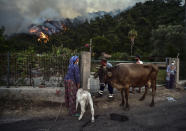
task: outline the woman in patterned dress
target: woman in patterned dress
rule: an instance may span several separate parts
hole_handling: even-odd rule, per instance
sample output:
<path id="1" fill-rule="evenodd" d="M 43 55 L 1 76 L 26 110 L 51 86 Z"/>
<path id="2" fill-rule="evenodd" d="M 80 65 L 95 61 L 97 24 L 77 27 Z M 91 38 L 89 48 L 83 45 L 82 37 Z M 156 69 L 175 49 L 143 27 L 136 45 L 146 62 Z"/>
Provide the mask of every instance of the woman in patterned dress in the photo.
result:
<path id="1" fill-rule="evenodd" d="M 78 56 L 72 56 L 70 59 L 67 73 L 64 80 L 65 88 L 65 102 L 67 109 L 68 107 L 69 113 L 70 115 L 75 116 L 79 116 L 79 115 L 76 111 L 76 94 L 79 87 L 80 89 L 80 73 L 78 64 L 79 60 Z"/>

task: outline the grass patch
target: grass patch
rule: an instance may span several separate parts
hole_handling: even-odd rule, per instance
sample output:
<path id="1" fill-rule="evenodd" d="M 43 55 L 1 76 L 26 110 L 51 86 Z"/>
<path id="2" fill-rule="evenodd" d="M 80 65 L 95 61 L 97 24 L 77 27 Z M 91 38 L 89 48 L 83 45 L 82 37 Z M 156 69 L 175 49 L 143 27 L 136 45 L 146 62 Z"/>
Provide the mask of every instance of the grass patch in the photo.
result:
<path id="1" fill-rule="evenodd" d="M 159 83 L 165 83 L 166 74 L 166 70 L 164 69 L 160 69 L 162 70 L 159 70 L 157 78 L 157 83 L 161 84 Z"/>

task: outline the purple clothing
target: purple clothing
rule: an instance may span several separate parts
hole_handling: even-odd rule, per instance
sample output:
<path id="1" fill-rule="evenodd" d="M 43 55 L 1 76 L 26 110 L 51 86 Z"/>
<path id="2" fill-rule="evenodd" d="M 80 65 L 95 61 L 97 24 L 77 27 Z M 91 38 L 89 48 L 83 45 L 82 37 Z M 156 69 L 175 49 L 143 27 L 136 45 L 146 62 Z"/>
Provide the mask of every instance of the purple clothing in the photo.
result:
<path id="1" fill-rule="evenodd" d="M 76 94 L 78 89 L 77 84 L 81 83 L 80 82 L 80 75 L 79 68 L 78 64 L 75 64 L 75 63 L 78 58 L 78 56 L 72 56 L 69 62 L 68 71 L 64 79 L 65 89 L 65 102 L 66 106 L 69 110 L 69 114 L 72 115 L 76 113 Z"/>
<path id="2" fill-rule="evenodd" d="M 79 84 L 80 82 L 80 73 L 78 64 L 74 64 L 75 62 L 78 58 L 78 56 L 72 56 L 69 62 L 68 70 L 66 75 L 64 79 L 65 80 L 72 80 L 74 83 Z"/>

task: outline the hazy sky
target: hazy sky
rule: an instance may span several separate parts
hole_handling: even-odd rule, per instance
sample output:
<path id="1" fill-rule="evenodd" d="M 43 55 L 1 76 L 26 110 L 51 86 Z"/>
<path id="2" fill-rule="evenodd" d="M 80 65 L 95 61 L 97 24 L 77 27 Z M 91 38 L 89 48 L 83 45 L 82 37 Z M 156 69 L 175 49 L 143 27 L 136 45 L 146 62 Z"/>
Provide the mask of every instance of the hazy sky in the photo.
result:
<path id="1" fill-rule="evenodd" d="M 132 6 L 137 2 L 143 2 L 148 0 L 0 0 L 0 26 L 4 25 L 6 29 L 6 33 L 13 33 L 25 31 L 30 24 L 35 23 L 39 23 L 43 18 L 43 20 L 49 18 L 53 19 L 56 18 L 60 19 L 61 18 L 73 18 L 77 16 L 83 16 L 87 14 L 88 12 L 107 11 L 112 11 L 118 9 L 125 9 Z"/>
<path id="2" fill-rule="evenodd" d="M 28 26 L 33 23 L 39 23 L 42 19 L 44 20 L 49 18 L 53 19 L 56 18 L 60 19 L 61 18 L 73 18 L 77 16 L 83 16 L 87 14 L 88 12 L 107 11 L 112 11 L 118 9 L 126 9 L 127 7 L 135 5 L 136 2 L 143 2 L 147 0 L 0 0 L 0 26 L 5 26 L 6 30 L 6 33 L 15 33 L 19 32 L 26 31 Z"/>

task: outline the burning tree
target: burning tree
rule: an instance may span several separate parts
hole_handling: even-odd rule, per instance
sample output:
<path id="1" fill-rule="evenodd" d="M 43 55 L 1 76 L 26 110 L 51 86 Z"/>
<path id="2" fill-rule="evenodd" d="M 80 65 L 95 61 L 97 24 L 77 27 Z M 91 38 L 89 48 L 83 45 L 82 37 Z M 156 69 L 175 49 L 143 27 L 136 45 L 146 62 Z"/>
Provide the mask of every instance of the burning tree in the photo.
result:
<path id="1" fill-rule="evenodd" d="M 128 36 L 131 41 L 131 55 L 132 57 L 132 52 L 134 44 L 134 41 L 137 36 L 138 35 L 136 30 L 134 29 L 133 29 L 129 31 Z"/>
<path id="2" fill-rule="evenodd" d="M 42 42 L 47 43 L 49 41 L 49 37 L 47 37 L 53 34 L 58 33 L 62 31 L 64 32 L 68 30 L 67 26 L 65 25 L 63 21 L 51 20 L 47 20 L 42 23 L 43 24 L 38 25 L 34 24 L 30 25 L 29 30 L 29 32 L 32 34 L 36 34 L 34 35 L 38 36 L 38 42 Z"/>
<path id="3" fill-rule="evenodd" d="M 44 43 L 47 43 L 49 40 L 48 36 L 42 32 L 41 31 L 38 39 L 38 42 L 41 42 L 43 40 Z"/>
<path id="4" fill-rule="evenodd" d="M 40 42 L 43 40 L 44 43 L 47 43 L 49 40 L 48 35 L 47 35 L 40 30 L 37 26 L 36 26 L 32 28 L 28 31 L 32 34 L 34 34 L 38 36 L 40 38 L 37 39 L 39 43 Z"/>

